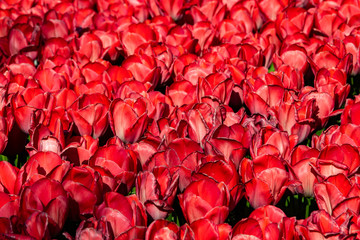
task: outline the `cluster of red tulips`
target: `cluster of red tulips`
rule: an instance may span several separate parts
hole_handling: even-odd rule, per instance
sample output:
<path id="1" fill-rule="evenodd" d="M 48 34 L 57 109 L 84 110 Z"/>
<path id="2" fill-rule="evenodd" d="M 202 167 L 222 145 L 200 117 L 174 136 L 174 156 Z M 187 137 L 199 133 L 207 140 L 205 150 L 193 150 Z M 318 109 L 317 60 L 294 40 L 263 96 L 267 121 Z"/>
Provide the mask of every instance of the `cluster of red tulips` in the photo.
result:
<path id="1" fill-rule="evenodd" d="M 360 239 L 360 234 L 360 54 L 360 2 L 355 0 L 141 0 L 1 0 L 0 6 L 0 158 L 0 239 L 222 239 Z"/>

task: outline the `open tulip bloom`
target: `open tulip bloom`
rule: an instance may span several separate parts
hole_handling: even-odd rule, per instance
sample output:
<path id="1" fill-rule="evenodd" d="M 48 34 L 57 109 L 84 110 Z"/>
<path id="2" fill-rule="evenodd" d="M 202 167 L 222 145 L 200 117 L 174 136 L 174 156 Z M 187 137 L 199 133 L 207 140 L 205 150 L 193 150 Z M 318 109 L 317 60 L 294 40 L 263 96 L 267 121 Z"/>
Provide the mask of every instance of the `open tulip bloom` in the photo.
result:
<path id="1" fill-rule="evenodd" d="M 162 240 L 319 239 L 360 239 L 360 2 L 356 0 L 240 0 L 141 0 L 135 1 L 113 0 L 42 0 L 1 0 L 0 5 L 0 239 L 87 239 L 126 240 L 131 239 Z"/>

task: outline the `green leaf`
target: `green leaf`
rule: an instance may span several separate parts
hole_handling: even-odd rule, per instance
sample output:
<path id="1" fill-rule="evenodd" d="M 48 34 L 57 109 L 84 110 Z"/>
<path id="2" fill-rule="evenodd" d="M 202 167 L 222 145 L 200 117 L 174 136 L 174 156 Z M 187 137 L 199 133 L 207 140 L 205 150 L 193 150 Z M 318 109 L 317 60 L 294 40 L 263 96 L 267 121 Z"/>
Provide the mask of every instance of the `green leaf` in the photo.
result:
<path id="1" fill-rule="evenodd" d="M 8 162 L 9 161 L 8 157 L 4 155 L 0 155 L 0 161 L 7 161 Z"/>
<path id="2" fill-rule="evenodd" d="M 274 72 L 275 70 L 274 64 L 272 63 L 269 68 L 268 70 L 269 74 L 270 72 Z"/>
<path id="3" fill-rule="evenodd" d="M 136 187 L 134 186 L 131 190 L 128 195 L 131 195 L 136 194 Z"/>

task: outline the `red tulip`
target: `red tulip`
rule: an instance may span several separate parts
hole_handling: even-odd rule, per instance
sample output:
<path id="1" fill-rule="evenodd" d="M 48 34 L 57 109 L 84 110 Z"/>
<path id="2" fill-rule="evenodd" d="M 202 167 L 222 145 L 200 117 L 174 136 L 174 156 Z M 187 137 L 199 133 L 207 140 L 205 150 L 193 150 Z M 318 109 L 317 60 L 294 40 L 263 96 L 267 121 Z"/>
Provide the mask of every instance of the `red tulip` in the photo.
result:
<path id="1" fill-rule="evenodd" d="M 159 166 L 152 169 L 152 172 L 146 171 L 139 173 L 136 180 L 136 192 L 139 196 L 139 200 L 143 203 L 147 211 L 151 217 L 155 220 L 160 219 L 164 219 L 172 210 L 173 212 L 172 205 L 177 191 L 179 176 L 178 172 L 171 173 L 169 168 L 163 166 Z"/>
<path id="2" fill-rule="evenodd" d="M 104 198 L 104 202 L 98 207 L 95 213 L 96 218 L 99 219 L 103 218 L 109 225 L 114 236 L 114 238 L 133 239 L 143 239 L 145 236 L 147 221 L 146 213 L 142 204 L 135 195 L 126 196 L 126 197 L 118 193 L 110 192 L 105 194 Z"/>
<path id="3" fill-rule="evenodd" d="M 18 125 L 24 133 L 28 133 L 31 128 L 33 128 L 44 121 L 47 111 L 51 110 L 54 106 L 54 97 L 50 94 L 45 92 L 39 88 L 26 88 L 20 93 L 18 93 L 13 97 L 11 102 L 15 119 Z"/>
<path id="4" fill-rule="evenodd" d="M 281 198 L 285 192 L 286 189 L 290 187 L 296 186 L 298 183 L 289 179 L 289 174 L 286 169 L 284 164 L 279 158 L 272 155 L 262 155 L 257 157 L 252 160 L 245 158 L 240 163 L 239 173 L 245 186 L 246 196 L 251 205 L 256 208 L 271 204 L 275 204 L 280 201 Z"/>
<path id="5" fill-rule="evenodd" d="M 360 100 L 359 98 L 355 98 L 355 100 L 349 99 L 346 100 L 346 104 L 342 115 L 341 116 L 341 124 L 352 123 L 356 125 L 360 125 L 359 117 L 357 116 L 359 112 L 358 110 L 360 106 Z"/>
<path id="6" fill-rule="evenodd" d="M 205 147 L 206 153 L 214 155 L 223 155 L 225 160 L 228 161 L 230 160 L 234 162 L 237 169 L 240 161 L 245 156 L 248 148 L 250 144 L 250 138 L 251 140 L 250 132 L 243 127 L 239 124 L 235 124 L 229 127 L 225 125 L 219 125 L 217 129 L 213 131 L 211 136 L 209 136 L 209 140 L 206 143 Z"/>
<path id="7" fill-rule="evenodd" d="M 25 225 L 27 233 L 30 235 L 36 234 L 36 227 L 37 225 L 45 222 L 44 231 L 48 230 L 51 236 L 56 236 L 62 229 L 65 223 L 68 213 L 69 207 L 69 203 L 66 191 L 58 181 L 52 180 L 47 178 L 43 178 L 35 182 L 32 186 L 26 187 L 20 196 L 20 200 L 21 218 L 25 220 Z M 42 221 L 43 218 L 47 218 L 46 221 Z"/>
<path id="8" fill-rule="evenodd" d="M 127 29 L 122 32 L 120 36 L 121 43 L 126 54 L 129 56 L 134 54 L 136 49 L 141 45 L 145 43 L 147 43 L 156 39 L 156 37 L 155 33 L 151 28 L 150 26 L 144 23 L 141 23 L 137 24 L 133 24 L 129 25 Z"/>
<path id="9" fill-rule="evenodd" d="M 226 184 L 229 190 L 230 194 L 230 211 L 232 211 L 243 196 L 243 187 L 240 183 L 240 179 L 234 163 L 230 161 L 221 160 L 221 157 L 213 156 L 209 155 L 202 159 L 202 164 L 198 168 L 192 175 L 192 181 L 196 181 L 202 179 L 210 178 L 214 180 L 219 183 L 222 182 Z"/>
<path id="10" fill-rule="evenodd" d="M 165 42 L 168 46 L 173 47 L 181 54 L 189 52 L 189 53 L 193 53 L 195 50 L 196 45 L 197 47 L 197 40 L 195 39 L 194 38 L 189 26 L 185 25 L 181 26 L 175 26 L 171 29 L 169 31 L 166 37 L 166 38 Z"/>
<path id="11" fill-rule="evenodd" d="M 172 240 L 170 239 L 176 240 L 179 238 L 180 228 L 174 222 L 170 222 L 166 220 L 160 219 L 152 222 L 147 229 L 145 237 L 145 240 L 159 239 L 160 240 L 168 240 L 166 239 Z"/>
<path id="12" fill-rule="evenodd" d="M 319 154 L 319 150 L 300 145 L 293 149 L 290 157 L 291 161 L 292 170 L 302 185 L 303 191 L 304 196 L 309 197 L 313 197 L 314 195 L 313 188 L 314 190 L 314 184 L 317 183 L 317 175 L 312 167 L 316 165 L 317 158 Z"/>
<path id="13" fill-rule="evenodd" d="M 354 174 L 358 171 L 360 163 L 360 159 L 359 152 L 357 148 L 347 144 L 345 144 L 340 146 L 336 145 L 329 145 L 320 151 L 317 162 L 316 167 L 320 175 L 326 178 L 327 177 L 338 174 L 338 173 L 342 173 L 347 176 L 350 176 Z"/>
<path id="14" fill-rule="evenodd" d="M 323 182 L 315 184 L 314 189 L 315 196 L 317 204 L 320 210 L 324 210 L 330 215 L 336 218 L 348 210 L 350 210 L 356 214 L 359 214 L 360 210 L 360 200 L 359 196 L 360 188 L 355 184 L 351 184 L 349 180 L 346 176 L 342 174 L 338 174 L 330 177 Z"/>
<path id="15" fill-rule="evenodd" d="M 89 160 L 89 165 L 93 167 L 98 166 L 111 173 L 111 175 L 119 181 L 121 185 L 118 193 L 121 189 L 123 193 L 126 194 L 130 191 L 134 184 L 135 179 L 138 167 L 137 166 L 137 161 L 135 153 L 130 150 L 125 149 L 118 145 L 109 145 L 102 147 L 98 148 L 91 158 Z"/>
<path id="16" fill-rule="evenodd" d="M 95 220 L 97 219 L 91 218 L 89 219 L 83 220 L 78 227 L 76 231 L 76 235 L 75 238 L 78 239 L 91 239 L 98 240 L 110 238 L 113 238 L 113 234 L 112 234 L 109 226 L 107 226 L 105 219 Z"/>
<path id="17" fill-rule="evenodd" d="M 26 163 L 22 167 L 19 171 L 16 180 L 14 189 L 15 193 L 20 193 L 20 190 L 26 186 L 30 186 L 34 184 L 38 180 L 43 178 L 52 172 L 55 168 L 64 163 L 64 159 L 63 161 L 58 154 L 48 151 L 50 152 L 38 152 L 30 157 Z"/>
<path id="18" fill-rule="evenodd" d="M 146 129 L 147 125 L 148 118 L 144 101 L 140 99 L 135 100 L 129 99 L 123 100 L 119 99 L 115 99 L 111 104 L 109 109 L 110 119 L 110 125 L 114 134 L 120 138 L 123 142 L 128 143 L 133 143 L 137 141 L 142 135 Z"/>
<path id="19" fill-rule="evenodd" d="M 73 47 L 74 53 L 74 57 L 79 63 L 84 64 L 88 63 L 89 61 L 91 62 L 95 62 L 103 53 L 103 49 L 101 40 L 95 34 L 87 32 L 77 39 L 74 39 Z"/>
<path id="20" fill-rule="evenodd" d="M 65 190 L 69 193 L 70 199 L 70 218 L 76 220 L 84 216 L 93 214 L 95 205 L 97 205 L 101 203 L 103 196 L 103 185 L 101 177 L 99 173 L 95 171 L 90 167 L 85 165 L 78 167 L 74 167 L 70 169 L 62 179 L 62 184 Z"/>
<path id="21" fill-rule="evenodd" d="M 42 62 L 46 62 L 45 61 L 54 57 L 59 56 L 66 58 L 70 58 L 71 54 L 70 48 L 67 43 L 65 39 L 58 37 L 60 38 L 51 38 L 46 40 L 43 47 L 41 48 L 41 52 Z"/>
<path id="22" fill-rule="evenodd" d="M 333 107 L 337 108 L 341 107 L 350 91 L 350 85 L 346 83 L 346 73 L 340 70 L 336 69 L 332 69 L 328 70 L 323 68 L 317 72 L 315 80 L 315 86 L 319 92 L 324 92 L 329 93 L 334 100 L 335 102 L 335 106 Z"/>
<path id="23" fill-rule="evenodd" d="M 316 147 L 316 148 L 320 150 L 324 148 L 328 145 L 335 144 L 339 145 L 348 144 L 354 147 L 358 147 L 360 143 L 359 135 L 360 127 L 360 126 L 355 125 L 350 123 L 346 124 L 341 124 L 340 126 L 334 125 L 323 131 L 319 137 L 314 137 L 312 140 L 312 145 Z"/>
<path id="24" fill-rule="evenodd" d="M 247 238 L 256 239 L 279 239 L 282 237 L 281 234 L 283 230 L 282 227 L 282 223 L 286 220 L 286 216 L 284 212 L 280 209 L 274 206 L 269 205 L 262 207 L 255 210 L 250 214 L 249 218 L 242 220 L 235 225 L 232 232 L 233 238 L 231 239 L 249 239 Z M 290 231 L 294 231 L 292 228 Z"/>
<path id="25" fill-rule="evenodd" d="M 313 27 L 314 17 L 313 9 L 306 10 L 305 8 L 295 7 L 291 7 L 280 13 L 277 17 L 276 22 L 276 27 L 277 31 L 282 39 L 284 39 L 288 36 L 296 33 L 301 32 L 308 36 Z"/>
<path id="26" fill-rule="evenodd" d="M 82 135 L 89 135 L 93 137 L 93 138 L 97 138 L 103 135 L 107 129 L 108 125 L 108 116 L 107 116 L 109 105 L 110 104 L 108 98 L 103 95 L 99 94 L 95 94 L 87 95 L 87 94 L 82 96 L 76 100 L 68 111 L 72 118 L 81 136 Z"/>
<path id="27" fill-rule="evenodd" d="M 258 134 L 253 135 L 252 143 L 250 147 L 250 152 L 252 157 L 254 158 L 257 156 L 269 154 L 281 156 L 284 159 L 288 159 L 291 150 L 297 143 L 296 139 L 289 138 L 286 132 L 279 131 L 278 129 L 270 127 L 263 127 Z"/>
<path id="28" fill-rule="evenodd" d="M 68 161 L 72 163 L 76 166 L 82 165 L 83 164 L 89 160 L 91 156 L 95 153 L 99 145 L 99 141 L 98 139 L 94 139 L 90 136 L 84 135 L 86 136 L 76 136 L 69 139 L 66 146 L 63 150 L 61 156 L 65 158 Z"/>
<path id="29" fill-rule="evenodd" d="M 229 209 L 230 197 L 229 191 L 224 183 L 217 183 L 209 178 L 193 182 L 187 187 L 183 193 L 178 195 L 179 201 L 184 215 L 188 223 L 192 223 L 199 219 L 204 218 L 208 219 L 212 221 L 216 224 L 220 224 L 224 222 L 227 217 L 229 213 Z"/>
<path id="30" fill-rule="evenodd" d="M 204 240 L 208 239 L 215 240 L 225 240 L 230 239 L 231 234 L 232 230 L 230 225 L 226 223 L 221 224 L 217 224 L 206 218 L 201 218 L 191 223 L 189 227 L 190 227 L 194 236 L 194 239 Z"/>
<path id="31" fill-rule="evenodd" d="M 308 239 L 325 239 L 331 236 L 331 237 L 335 239 L 337 238 L 341 238 L 342 233 L 341 232 L 341 228 L 333 217 L 323 210 L 319 210 L 311 213 L 310 217 L 302 222 L 297 224 L 295 227 L 296 231 L 301 238 Z"/>
<path id="32" fill-rule="evenodd" d="M 123 61 L 122 66 L 126 69 L 131 72 L 135 80 L 142 82 L 145 85 L 146 89 L 153 89 L 157 86 L 159 81 L 161 81 L 161 68 L 157 66 L 157 62 L 153 56 L 144 54 L 141 54 L 137 55 L 132 55 L 127 58 Z"/>

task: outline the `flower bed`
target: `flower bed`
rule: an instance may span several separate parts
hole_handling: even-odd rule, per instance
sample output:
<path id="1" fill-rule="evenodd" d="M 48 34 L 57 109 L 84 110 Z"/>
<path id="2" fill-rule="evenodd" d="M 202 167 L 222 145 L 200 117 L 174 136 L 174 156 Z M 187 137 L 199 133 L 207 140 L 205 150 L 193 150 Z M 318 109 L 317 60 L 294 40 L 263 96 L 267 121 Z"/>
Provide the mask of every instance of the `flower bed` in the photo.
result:
<path id="1" fill-rule="evenodd" d="M 2 0 L 0 4 L 0 168 L 0 239 L 298 239 L 360 239 L 360 74 L 360 5 L 358 1 L 300 1 L 259 0 L 225 1 L 212 0 L 192 1 L 142 0 L 138 1 L 96 0 Z"/>

